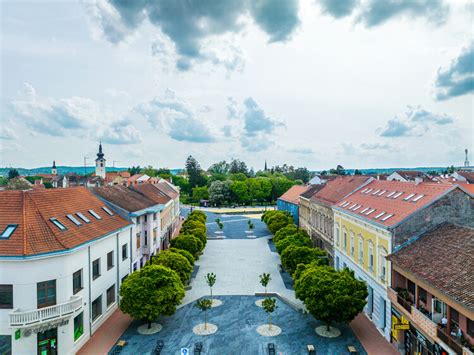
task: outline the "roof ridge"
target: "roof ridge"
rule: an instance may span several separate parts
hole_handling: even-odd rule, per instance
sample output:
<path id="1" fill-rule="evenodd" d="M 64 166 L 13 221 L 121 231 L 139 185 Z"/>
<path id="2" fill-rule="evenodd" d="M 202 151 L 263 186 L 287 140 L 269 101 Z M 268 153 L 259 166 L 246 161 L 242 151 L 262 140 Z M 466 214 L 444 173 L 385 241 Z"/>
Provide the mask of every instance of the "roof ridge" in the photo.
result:
<path id="1" fill-rule="evenodd" d="M 26 210 L 25 205 L 26 191 L 24 190 L 22 190 L 22 208 L 23 226 L 23 255 L 26 255 L 26 249 L 27 244 L 26 239 L 27 241 L 26 232 L 26 225 L 27 227 L 26 218 Z"/>
<path id="2" fill-rule="evenodd" d="M 42 219 L 45 223 L 46 226 L 49 230 L 53 236 L 56 241 L 63 247 L 66 249 L 68 249 L 68 247 L 63 243 L 62 243 L 56 235 L 46 219 L 41 211 L 42 210 L 38 208 L 34 200 L 35 199 L 30 198 L 31 202 L 34 206 L 35 208 L 38 212 Z M 78 191 L 82 191 L 82 189 L 77 189 Z"/>

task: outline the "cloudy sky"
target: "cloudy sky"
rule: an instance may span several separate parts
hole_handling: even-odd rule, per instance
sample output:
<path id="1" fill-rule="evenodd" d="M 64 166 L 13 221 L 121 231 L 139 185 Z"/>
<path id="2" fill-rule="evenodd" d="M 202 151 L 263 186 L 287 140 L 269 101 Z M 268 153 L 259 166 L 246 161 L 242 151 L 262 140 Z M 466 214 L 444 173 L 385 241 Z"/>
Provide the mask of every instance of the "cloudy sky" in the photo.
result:
<path id="1" fill-rule="evenodd" d="M 469 0 L 210 0 L 64 1 L 3 1 L 1 7 L 0 166 L 38 167 L 50 165 L 53 158 L 60 165 L 82 165 L 85 157 L 93 158 L 101 139 L 108 163 L 115 166 L 144 165 L 182 167 L 187 156 L 192 153 L 205 169 L 213 162 L 224 159 L 241 158 L 256 169 L 262 168 L 266 158 L 270 165 L 286 163 L 318 170 L 341 164 L 347 168 L 436 166 L 463 165 L 465 148 L 473 149 L 474 83 L 473 6 Z"/>

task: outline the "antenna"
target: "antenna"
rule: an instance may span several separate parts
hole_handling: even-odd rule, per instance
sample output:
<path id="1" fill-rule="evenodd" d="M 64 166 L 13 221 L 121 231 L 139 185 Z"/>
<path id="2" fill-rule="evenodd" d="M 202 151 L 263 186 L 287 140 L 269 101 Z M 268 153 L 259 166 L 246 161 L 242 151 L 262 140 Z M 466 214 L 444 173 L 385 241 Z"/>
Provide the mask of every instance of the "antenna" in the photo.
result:
<path id="1" fill-rule="evenodd" d="M 91 160 L 89 159 L 91 158 L 84 156 L 84 176 L 88 175 L 87 174 L 86 169 L 87 164 L 87 160 Z"/>

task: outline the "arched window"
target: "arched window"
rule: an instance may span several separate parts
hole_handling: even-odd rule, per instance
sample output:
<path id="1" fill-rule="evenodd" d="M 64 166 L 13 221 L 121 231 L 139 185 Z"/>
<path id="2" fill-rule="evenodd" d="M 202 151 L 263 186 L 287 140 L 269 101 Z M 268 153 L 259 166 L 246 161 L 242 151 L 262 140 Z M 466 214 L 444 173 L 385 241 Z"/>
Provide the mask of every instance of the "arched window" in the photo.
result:
<path id="1" fill-rule="evenodd" d="M 338 224 L 336 224 L 336 245 L 339 246 L 340 244 L 340 229 Z"/>
<path id="2" fill-rule="evenodd" d="M 364 252 L 364 243 L 362 235 L 359 234 L 358 239 L 358 260 L 360 264 L 363 264 Z"/>
<path id="3" fill-rule="evenodd" d="M 387 252 L 385 248 L 379 245 L 378 250 L 378 273 L 379 277 L 382 282 L 386 282 L 387 278 L 387 259 L 386 261 Z"/>
<path id="4" fill-rule="evenodd" d="M 371 272 L 375 271 L 374 270 L 374 248 L 373 243 L 370 239 L 368 242 L 368 270 Z"/>
<path id="5" fill-rule="evenodd" d="M 355 251 L 355 245 L 354 234 L 351 230 L 350 235 L 350 254 L 353 258 L 354 257 Z"/>

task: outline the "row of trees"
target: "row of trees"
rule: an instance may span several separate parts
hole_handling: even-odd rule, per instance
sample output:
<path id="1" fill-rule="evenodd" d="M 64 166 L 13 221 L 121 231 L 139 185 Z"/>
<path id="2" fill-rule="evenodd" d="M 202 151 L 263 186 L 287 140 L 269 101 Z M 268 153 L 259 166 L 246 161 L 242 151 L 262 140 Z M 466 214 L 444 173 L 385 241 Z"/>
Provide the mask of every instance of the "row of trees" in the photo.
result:
<path id="1" fill-rule="evenodd" d="M 184 287 L 189 281 L 195 261 L 199 256 L 206 244 L 206 215 L 201 211 L 192 211 L 183 223 L 180 235 L 171 241 L 171 248 L 161 252 L 147 263 L 142 269 L 129 275 L 122 284 L 120 290 L 121 301 L 120 309 L 134 318 L 147 322 L 149 328 L 154 320 L 163 315 L 173 315 L 185 294 Z"/>
<path id="2" fill-rule="evenodd" d="M 312 242 L 307 233 L 294 225 L 293 220 L 288 212 L 278 211 L 267 211 L 262 215 L 262 219 L 274 235 L 273 240 L 277 250 L 281 257 L 282 267 L 293 277 L 296 297 L 303 301 L 307 309 L 313 316 L 326 324 L 328 332 L 332 323 L 348 323 L 363 310 L 368 294 L 367 287 L 365 283 L 356 279 L 353 272 L 346 268 L 339 271 L 328 265 L 327 253 L 321 249 L 312 247 Z"/>

